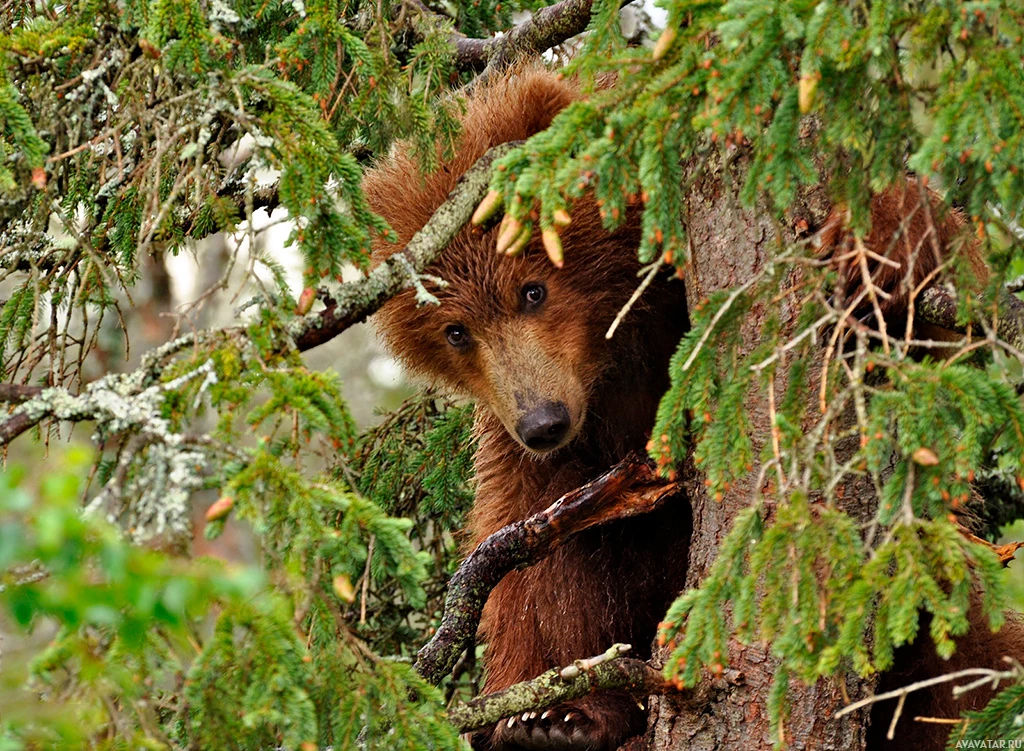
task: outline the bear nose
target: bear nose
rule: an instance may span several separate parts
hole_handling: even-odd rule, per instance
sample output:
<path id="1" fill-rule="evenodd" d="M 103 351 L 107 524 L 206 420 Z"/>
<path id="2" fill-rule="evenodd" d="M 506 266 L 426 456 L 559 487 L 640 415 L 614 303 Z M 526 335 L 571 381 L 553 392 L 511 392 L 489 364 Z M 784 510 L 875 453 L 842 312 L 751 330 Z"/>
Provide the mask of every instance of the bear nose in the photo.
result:
<path id="1" fill-rule="evenodd" d="M 566 435 L 570 426 L 570 419 L 567 407 L 564 403 L 548 401 L 533 409 L 520 419 L 516 427 L 517 433 L 526 446 L 535 451 L 544 451 L 557 447 Z"/>

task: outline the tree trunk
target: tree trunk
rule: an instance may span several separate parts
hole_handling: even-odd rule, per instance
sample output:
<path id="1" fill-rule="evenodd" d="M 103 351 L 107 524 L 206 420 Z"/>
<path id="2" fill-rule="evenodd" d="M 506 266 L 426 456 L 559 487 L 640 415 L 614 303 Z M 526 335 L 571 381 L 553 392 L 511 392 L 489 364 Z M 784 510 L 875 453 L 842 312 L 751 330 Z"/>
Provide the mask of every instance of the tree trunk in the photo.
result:
<path id="1" fill-rule="evenodd" d="M 793 228 L 804 221 L 811 227 L 819 225 L 828 213 L 823 191 L 817 188 L 802 195 L 790 210 L 781 226 L 773 222 L 771 210 L 744 210 L 737 195 L 746 170 L 733 168 L 727 175 L 719 164 L 694 185 L 689 196 L 686 220 L 693 261 L 686 274 L 686 293 L 692 306 L 719 290 L 731 288 L 749 281 L 782 244 L 795 241 Z M 731 642 L 726 673 L 717 679 L 706 676 L 694 690 L 675 696 L 657 698 L 652 704 L 651 719 L 645 747 L 648 751 L 750 751 L 772 748 L 777 740 L 770 729 L 767 702 L 777 663 L 762 647 Z M 843 687 L 837 679 L 805 687 L 794 679 L 790 688 L 791 712 L 776 735 L 783 735 L 789 749 L 824 749 L 850 751 L 864 749 L 866 715 L 833 720 L 834 713 L 850 700 L 866 695 L 874 682 L 847 675 Z M 692 501 L 694 527 L 691 541 L 687 586 L 696 587 L 703 580 L 738 512 L 750 506 L 757 492 L 758 468 L 731 487 L 719 501 L 710 497 L 702 474 L 688 461 L 681 474 Z M 770 435 L 768 400 L 763 388 L 751 392 L 747 405 L 753 430 L 753 455 L 758 457 Z M 745 353 L 757 346 L 762 325 L 769 312 L 764 302 L 757 304 L 742 330 Z M 857 518 L 869 518 L 876 503 L 868 488 L 847 488 L 850 507 L 843 509 Z M 793 328 L 797 313 L 788 300 L 782 301 L 784 325 Z M 787 370 L 784 365 L 776 373 L 776 397 L 784 390 Z"/>

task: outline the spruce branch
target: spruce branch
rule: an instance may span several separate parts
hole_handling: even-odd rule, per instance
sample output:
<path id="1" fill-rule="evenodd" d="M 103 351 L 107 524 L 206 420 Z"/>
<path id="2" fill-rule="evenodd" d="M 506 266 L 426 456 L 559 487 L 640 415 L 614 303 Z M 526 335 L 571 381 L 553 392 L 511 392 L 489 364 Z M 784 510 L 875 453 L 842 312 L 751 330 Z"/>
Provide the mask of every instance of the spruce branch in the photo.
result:
<path id="1" fill-rule="evenodd" d="M 552 669 L 531 680 L 516 684 L 501 691 L 481 696 L 467 702 L 458 704 L 449 710 L 449 721 L 461 732 L 471 731 L 494 724 L 500 720 L 526 712 L 537 712 L 584 696 L 596 690 L 624 690 L 640 698 L 656 693 L 665 693 L 669 688 L 660 673 L 641 660 L 621 656 L 630 650 L 630 645 L 616 644 L 603 654 L 586 660 L 578 660 L 570 666 Z"/>
<path id="2" fill-rule="evenodd" d="M 488 189 L 492 163 L 520 143 L 510 142 L 491 148 L 465 173 L 444 202 L 404 249 L 394 254 L 375 268 L 363 279 L 343 285 L 333 297 L 333 303 L 317 314 L 304 317 L 297 322 L 293 336 L 297 349 L 304 351 L 325 343 L 352 325 L 363 321 L 391 297 L 410 284 L 418 284 L 420 276 L 466 224 Z"/>
<path id="3" fill-rule="evenodd" d="M 631 455 L 603 475 L 581 487 L 566 494 L 546 509 L 524 520 L 512 523 L 485 539 L 465 560 L 450 581 L 441 625 L 429 643 L 420 650 L 416 664 L 417 671 L 430 682 L 436 684 L 449 673 L 462 652 L 475 636 L 484 605 L 491 590 L 512 570 L 525 568 L 543 559 L 572 536 L 593 526 L 653 511 L 677 490 L 678 485 L 659 479 L 650 465 L 636 455 Z"/>

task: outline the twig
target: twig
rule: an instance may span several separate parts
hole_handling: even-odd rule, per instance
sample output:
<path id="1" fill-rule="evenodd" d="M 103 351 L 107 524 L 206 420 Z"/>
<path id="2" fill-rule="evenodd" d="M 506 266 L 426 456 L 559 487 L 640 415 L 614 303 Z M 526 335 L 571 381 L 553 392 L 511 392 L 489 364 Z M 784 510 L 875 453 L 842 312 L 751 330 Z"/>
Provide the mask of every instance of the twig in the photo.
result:
<path id="1" fill-rule="evenodd" d="M 915 691 L 967 677 L 981 677 L 983 680 L 977 680 L 966 686 L 953 688 L 954 696 L 958 696 L 966 691 L 990 684 L 995 688 L 1003 680 L 1021 680 L 1024 676 L 1024 672 L 1018 662 L 1009 670 L 1004 671 L 982 668 L 970 668 L 916 682 L 907 686 L 871 696 L 853 703 L 836 712 L 835 720 L 866 706 L 889 699 L 903 697 Z M 1010 658 L 1003 657 L 1004 661 L 1013 662 Z"/>
<path id="2" fill-rule="evenodd" d="M 364 572 L 361 590 L 360 613 L 360 624 L 365 625 L 369 583 L 371 572 L 371 564 L 374 552 L 375 542 L 375 535 L 371 534 L 369 539 L 366 564 Z"/>
<path id="3" fill-rule="evenodd" d="M 645 274 L 643 279 L 626 303 L 625 303 L 616 316 L 605 335 L 605 339 L 611 339 L 614 335 L 615 331 L 644 292 L 654 279 L 664 262 L 660 257 L 659 260 L 639 272 Z"/>
<path id="4" fill-rule="evenodd" d="M 544 558 L 575 534 L 596 525 L 650 512 L 676 491 L 678 485 L 658 479 L 649 464 L 634 455 L 628 457 L 602 476 L 567 494 L 543 511 L 507 526 L 485 539 L 461 565 L 450 581 L 442 622 L 430 642 L 419 653 L 415 669 L 430 682 L 436 684 L 449 673 L 462 652 L 475 635 L 484 604 L 491 590 L 512 570 L 524 568 Z"/>
<path id="5" fill-rule="evenodd" d="M 688 371 L 696 358 L 712 334 L 717 324 L 731 307 L 735 301 L 759 280 L 759 276 L 753 278 L 742 285 L 734 289 L 726 300 L 716 311 L 712 319 L 706 327 L 700 339 L 681 368 L 682 372 Z"/>
<path id="6" fill-rule="evenodd" d="M 492 725 L 502 719 L 529 711 L 535 712 L 584 696 L 593 691 L 611 689 L 624 690 L 642 698 L 653 693 L 664 693 L 671 688 L 659 673 L 643 661 L 619 656 L 630 646 L 617 644 L 602 655 L 586 660 L 579 660 L 571 666 L 549 670 L 535 679 L 514 685 L 502 691 L 482 696 L 465 703 L 458 704 L 449 711 L 449 720 L 461 733 Z"/>

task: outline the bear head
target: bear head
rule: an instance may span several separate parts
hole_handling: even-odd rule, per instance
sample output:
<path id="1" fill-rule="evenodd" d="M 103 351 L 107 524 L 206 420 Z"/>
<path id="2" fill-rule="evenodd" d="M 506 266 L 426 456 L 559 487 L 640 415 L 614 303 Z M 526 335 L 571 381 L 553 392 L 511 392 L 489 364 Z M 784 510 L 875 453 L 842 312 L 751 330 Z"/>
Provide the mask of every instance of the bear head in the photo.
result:
<path id="1" fill-rule="evenodd" d="M 639 228 L 638 212 L 631 209 L 615 231 L 604 230 L 595 200 L 586 196 L 571 207 L 572 222 L 561 234 L 566 259 L 561 269 L 552 265 L 541 248 L 538 231 L 523 254 L 512 258 L 496 255 L 497 229 L 482 233 L 465 227 L 428 269 L 424 283 L 440 304 L 417 305 L 414 291 L 408 288 L 385 304 L 375 318 L 387 343 L 409 369 L 443 389 L 468 396 L 492 411 L 512 437 L 530 453 L 538 456 L 564 447 L 584 429 L 593 392 L 615 357 L 615 346 L 604 339 L 606 331 L 637 285 Z M 402 249 L 442 203 L 461 175 L 492 146 L 526 138 L 546 128 L 556 114 L 581 96 L 576 85 L 542 69 L 524 69 L 486 85 L 469 97 L 455 154 L 426 176 L 404 144 L 365 175 L 364 189 L 372 209 L 386 218 L 398 236 L 397 244 L 380 243 L 373 254 L 375 263 Z M 433 283 L 429 277 L 442 278 L 444 285 Z"/>

